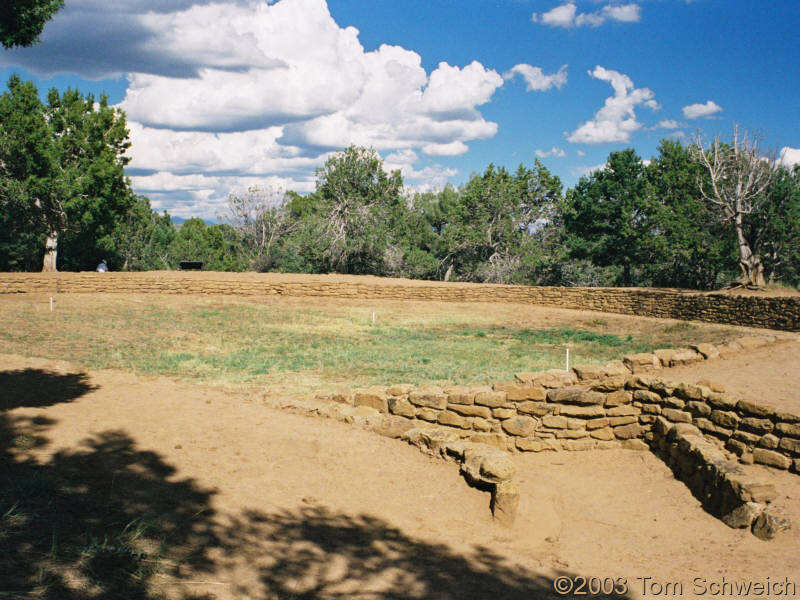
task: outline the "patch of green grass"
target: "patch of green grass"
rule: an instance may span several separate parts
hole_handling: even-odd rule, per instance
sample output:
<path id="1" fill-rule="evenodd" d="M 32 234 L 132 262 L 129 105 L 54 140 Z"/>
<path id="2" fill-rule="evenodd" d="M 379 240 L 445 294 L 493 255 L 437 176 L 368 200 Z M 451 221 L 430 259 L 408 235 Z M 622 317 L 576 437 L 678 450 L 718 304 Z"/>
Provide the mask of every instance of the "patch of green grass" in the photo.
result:
<path id="1" fill-rule="evenodd" d="M 478 306 L 454 305 L 430 311 L 422 303 L 408 308 L 382 308 L 376 325 L 370 319 L 373 308 L 334 302 L 308 307 L 286 303 L 222 302 L 210 306 L 192 298 L 162 304 L 129 300 L 119 296 L 86 297 L 61 301 L 55 313 L 26 303 L 16 303 L 16 311 L 0 311 L 0 343 L 13 353 L 64 359 L 91 368 L 120 368 L 148 374 L 178 376 L 231 386 L 250 385 L 266 386 L 280 393 L 310 393 L 338 387 L 352 387 L 399 382 L 418 383 L 480 383 L 512 378 L 514 372 L 564 367 L 565 348 L 569 346 L 572 364 L 601 364 L 626 354 L 719 339 L 724 328 L 706 328 L 687 323 L 667 324 L 654 322 L 628 333 L 606 318 L 571 322 L 563 315 L 555 325 L 537 327 L 499 305 L 497 314 Z"/>

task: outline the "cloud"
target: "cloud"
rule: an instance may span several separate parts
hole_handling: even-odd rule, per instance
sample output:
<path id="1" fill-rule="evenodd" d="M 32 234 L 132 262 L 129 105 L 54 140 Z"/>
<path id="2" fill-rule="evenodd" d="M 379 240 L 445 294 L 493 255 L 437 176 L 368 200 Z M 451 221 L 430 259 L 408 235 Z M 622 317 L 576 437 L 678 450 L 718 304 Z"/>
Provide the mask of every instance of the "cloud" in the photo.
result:
<path id="1" fill-rule="evenodd" d="M 778 162 L 784 166 L 790 169 L 796 165 L 800 164 L 800 148 L 787 147 L 782 148 L 779 154 L 779 158 Z"/>
<path id="2" fill-rule="evenodd" d="M 584 26 L 597 27 L 609 21 L 628 23 L 639 22 L 641 18 L 641 10 L 639 5 L 635 3 L 625 4 L 608 4 L 597 11 L 586 13 L 578 13 L 576 3 L 568 2 L 544 13 L 533 13 L 532 20 L 551 27 L 571 28 Z"/>
<path id="3" fill-rule="evenodd" d="M 67 72 L 86 78 L 126 77 L 129 86 L 119 106 L 126 112 L 132 140 L 130 172 L 136 191 L 148 193 L 157 205 L 175 201 L 177 214 L 196 209 L 212 217 L 214 204 L 224 203 L 228 191 L 242 182 L 280 181 L 306 192 L 313 188 L 314 172 L 332 152 L 353 144 L 371 147 L 388 155 L 405 152 L 414 159 L 403 170 L 418 186 L 435 185 L 457 172 L 435 164 L 432 157 L 464 155 L 470 141 L 490 138 L 497 133 L 497 124 L 486 120 L 479 111 L 505 82 L 500 74 L 476 61 L 461 66 L 441 62 L 429 73 L 422 65 L 422 56 L 411 50 L 387 44 L 366 52 L 354 27 L 340 27 L 331 16 L 326 0 L 137 0 L 71 0 L 44 30 L 43 43 L 29 50 L 0 53 L 0 65 L 21 66 L 43 76 Z"/>
<path id="4" fill-rule="evenodd" d="M 573 176 L 578 177 L 582 177 L 590 175 L 595 172 L 605 169 L 607 165 L 605 162 L 600 164 L 594 165 L 589 165 L 575 166 L 570 168 L 570 172 Z"/>
<path id="5" fill-rule="evenodd" d="M 535 156 L 542 158 L 552 157 L 563 158 L 567 156 L 566 152 L 562 149 L 554 146 L 548 151 L 544 151 L 538 148 L 535 152 Z"/>
<path id="6" fill-rule="evenodd" d="M 663 120 L 658 122 L 654 129 L 669 129 L 667 130 L 679 129 L 687 126 L 687 124 L 674 120 Z"/>
<path id="7" fill-rule="evenodd" d="M 698 103 L 686 106 L 681 110 L 685 119 L 695 119 L 703 117 L 709 117 L 714 114 L 723 110 L 723 108 L 709 99 L 705 104 Z"/>
<path id="8" fill-rule="evenodd" d="M 639 130 L 643 125 L 636 120 L 635 107 L 644 106 L 653 110 L 657 110 L 661 107 L 655 100 L 653 92 L 647 88 L 635 88 L 631 79 L 627 76 L 618 72 L 598 66 L 593 71 L 589 71 L 590 77 L 609 82 L 614 90 L 614 95 L 606 99 L 604 106 L 595 114 L 593 119 L 587 121 L 566 138 L 569 142 L 595 144 L 615 142 L 628 142 L 635 131 Z"/>
<path id="9" fill-rule="evenodd" d="M 567 64 L 563 65 L 556 73 L 546 75 L 541 68 L 525 64 L 517 64 L 504 74 L 503 78 L 507 80 L 512 80 L 516 75 L 520 75 L 525 80 L 527 91 L 546 91 L 554 87 L 560 90 L 567 82 Z"/>

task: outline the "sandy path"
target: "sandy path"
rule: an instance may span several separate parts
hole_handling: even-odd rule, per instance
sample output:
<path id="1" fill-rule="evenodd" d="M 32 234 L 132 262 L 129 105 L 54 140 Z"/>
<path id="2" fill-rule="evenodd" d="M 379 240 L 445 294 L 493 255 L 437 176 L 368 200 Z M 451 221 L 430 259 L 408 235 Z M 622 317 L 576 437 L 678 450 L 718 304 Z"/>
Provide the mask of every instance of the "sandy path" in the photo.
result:
<path id="1" fill-rule="evenodd" d="M 179 485 L 192 487 L 192 523 L 180 543 L 203 560 L 175 567 L 154 579 L 156 588 L 172 597 L 215 598 L 551 598 L 554 575 L 628 578 L 629 594 L 615 597 L 657 598 L 640 577 L 653 577 L 652 583 L 682 582 L 688 595 L 693 577 L 740 579 L 797 577 L 796 560 L 800 547 L 796 533 L 765 544 L 745 531 L 734 531 L 703 511 L 684 485 L 676 481 L 663 463 L 649 453 L 617 451 L 516 456 L 523 499 L 515 528 L 503 529 L 491 523 L 487 493 L 468 487 L 453 464 L 429 458 L 410 446 L 336 422 L 283 413 L 261 405 L 255 398 L 161 378 L 141 378 L 113 371 L 91 373 L 87 383 L 95 388 L 69 402 L 46 398 L 72 370 L 65 364 L 6 356 L 2 357 L 3 414 L 13 422 L 37 418 L 46 446 L 16 453 L 18 459 L 30 453 L 44 463 L 75 452 L 87 438 L 129 440 L 131 456 L 147 453 L 149 458 L 112 471 L 122 487 L 127 472 L 147 471 L 158 494 L 130 497 L 137 511 L 147 511 L 149 503 L 188 503 L 189 494 Z M 779 501 L 800 524 L 800 476 L 769 471 L 785 494 Z M 99 474 L 96 485 L 109 485 Z"/>
<path id="2" fill-rule="evenodd" d="M 779 407 L 796 414 L 800 414 L 800 338 L 766 347 L 743 352 L 724 359 L 715 359 L 692 365 L 667 369 L 659 372 L 659 376 L 679 381 L 694 382 L 704 379 L 720 382 L 729 392 L 754 401 Z"/>

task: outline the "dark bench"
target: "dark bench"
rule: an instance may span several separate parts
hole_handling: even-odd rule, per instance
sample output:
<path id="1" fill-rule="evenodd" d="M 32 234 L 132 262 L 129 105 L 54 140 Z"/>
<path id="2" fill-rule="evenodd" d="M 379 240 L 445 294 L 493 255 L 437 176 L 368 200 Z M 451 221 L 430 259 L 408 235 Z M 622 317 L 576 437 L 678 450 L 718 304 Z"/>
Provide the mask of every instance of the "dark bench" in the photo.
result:
<path id="1" fill-rule="evenodd" d="M 180 261 L 179 266 L 179 270 L 201 270 L 204 263 L 201 261 Z"/>

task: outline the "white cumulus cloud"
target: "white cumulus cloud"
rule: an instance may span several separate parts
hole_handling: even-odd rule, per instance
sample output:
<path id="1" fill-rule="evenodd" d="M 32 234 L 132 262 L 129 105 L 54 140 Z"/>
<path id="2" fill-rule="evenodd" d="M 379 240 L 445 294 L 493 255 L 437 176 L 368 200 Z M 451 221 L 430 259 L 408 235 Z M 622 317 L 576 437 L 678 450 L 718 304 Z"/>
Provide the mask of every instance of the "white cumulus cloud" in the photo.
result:
<path id="1" fill-rule="evenodd" d="M 532 20 L 552 27 L 572 28 L 586 26 L 597 27 L 609 21 L 629 23 L 641 21 L 641 10 L 639 5 L 635 3 L 623 4 L 611 3 L 604 6 L 598 11 L 583 13 L 578 12 L 577 5 L 573 2 L 569 2 L 542 13 L 533 13 Z"/>
<path id="2" fill-rule="evenodd" d="M 504 79 L 509 80 L 513 79 L 516 75 L 520 75 L 526 83 L 526 87 L 527 91 L 546 91 L 554 87 L 560 90 L 567 82 L 567 65 L 563 65 L 557 72 L 550 74 L 545 74 L 542 68 L 522 63 L 524 64 L 518 64 L 513 67 L 503 75 Z"/>
<path id="3" fill-rule="evenodd" d="M 566 151 L 558 147 L 553 146 L 550 150 L 546 151 L 539 149 L 535 150 L 535 156 L 542 158 L 552 157 L 563 158 L 567 156 Z"/>
<path id="4" fill-rule="evenodd" d="M 435 158 L 466 154 L 469 142 L 493 137 L 498 127 L 479 112 L 504 82 L 501 74 L 477 61 L 458 66 L 442 62 L 428 72 L 418 52 L 388 43 L 368 52 L 361 44 L 358 29 L 337 25 L 325 0 L 133 0 L 112 3 L 107 0 L 71 0 L 46 29 L 42 44 L 25 52 L 0 53 L 0 66 L 15 64 L 44 75 L 71 72 L 87 78 L 125 77 L 129 84 L 120 106 L 127 114 L 132 144 L 129 171 L 136 191 L 148 194 L 157 208 L 174 201 L 176 214 L 183 216 L 197 209 L 203 217 L 213 217 L 231 190 L 253 185 L 280 184 L 301 191 L 313 190 L 314 172 L 332 152 L 353 144 L 372 147 L 395 160 L 404 153 L 403 173 L 418 187 L 437 186 L 457 171 L 434 164 Z M 558 72 L 551 85 L 561 85 Z"/>
<path id="5" fill-rule="evenodd" d="M 723 110 L 723 108 L 709 99 L 706 103 L 696 103 L 683 107 L 682 112 L 685 119 L 695 119 L 705 117 L 709 117 Z"/>
<path id="6" fill-rule="evenodd" d="M 795 165 L 800 164 L 800 148 L 794 148 L 786 146 L 782 148 L 779 154 L 779 163 L 788 168 L 791 168 Z"/>
<path id="7" fill-rule="evenodd" d="M 599 144 L 613 142 L 628 142 L 634 132 L 643 126 L 636 118 L 635 110 L 637 106 L 642 106 L 655 110 L 660 108 L 653 91 L 647 88 L 635 88 L 633 82 L 628 76 L 598 65 L 593 71 L 588 71 L 591 77 L 610 83 L 614 91 L 614 95 L 606 99 L 603 107 L 595 113 L 594 118 L 585 122 L 567 137 L 568 141 L 575 143 Z"/>

